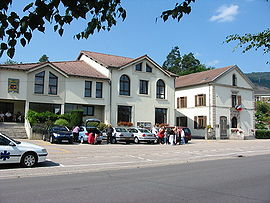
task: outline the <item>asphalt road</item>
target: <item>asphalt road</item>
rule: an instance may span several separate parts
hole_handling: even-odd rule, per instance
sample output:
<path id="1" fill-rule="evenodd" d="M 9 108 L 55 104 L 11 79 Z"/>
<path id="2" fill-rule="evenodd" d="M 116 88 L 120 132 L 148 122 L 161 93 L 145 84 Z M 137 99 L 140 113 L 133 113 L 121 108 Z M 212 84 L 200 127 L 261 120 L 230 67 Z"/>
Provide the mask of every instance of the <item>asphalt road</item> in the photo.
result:
<path id="1" fill-rule="evenodd" d="M 241 157 L 230 159 L 198 162 L 164 166 L 115 170 L 56 176 L 50 176 L 3 179 L 0 182 L 0 202 L 3 203 L 25 202 L 29 203 L 58 202 L 115 202 L 119 203 L 124 202 L 136 202 L 140 203 L 149 202 L 186 202 L 215 203 L 219 202 L 232 203 L 238 202 L 249 203 L 255 203 L 270 202 L 270 158 L 267 154 L 262 156 Z"/>

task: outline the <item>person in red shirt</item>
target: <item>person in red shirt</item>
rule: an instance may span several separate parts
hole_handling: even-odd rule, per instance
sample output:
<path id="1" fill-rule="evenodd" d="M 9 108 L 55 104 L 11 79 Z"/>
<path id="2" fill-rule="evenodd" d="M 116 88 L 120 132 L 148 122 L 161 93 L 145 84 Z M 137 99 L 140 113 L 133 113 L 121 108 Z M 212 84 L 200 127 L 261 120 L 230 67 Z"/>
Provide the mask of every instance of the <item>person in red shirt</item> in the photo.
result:
<path id="1" fill-rule="evenodd" d="M 163 144 L 164 144 L 164 142 L 165 130 L 162 126 L 162 129 L 161 127 L 157 135 L 158 137 L 158 143 Z"/>

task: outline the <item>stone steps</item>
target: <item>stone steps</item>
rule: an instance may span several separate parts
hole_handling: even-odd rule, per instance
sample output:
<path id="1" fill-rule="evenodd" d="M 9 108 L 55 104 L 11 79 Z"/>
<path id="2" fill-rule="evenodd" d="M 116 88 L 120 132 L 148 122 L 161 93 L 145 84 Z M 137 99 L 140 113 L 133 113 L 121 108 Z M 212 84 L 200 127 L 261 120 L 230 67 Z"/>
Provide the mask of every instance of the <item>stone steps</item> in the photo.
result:
<path id="1" fill-rule="evenodd" d="M 24 123 L 7 122 L 2 122 L 4 123 L 0 123 L 0 132 L 7 135 L 12 138 L 15 139 L 28 139 L 25 128 Z"/>

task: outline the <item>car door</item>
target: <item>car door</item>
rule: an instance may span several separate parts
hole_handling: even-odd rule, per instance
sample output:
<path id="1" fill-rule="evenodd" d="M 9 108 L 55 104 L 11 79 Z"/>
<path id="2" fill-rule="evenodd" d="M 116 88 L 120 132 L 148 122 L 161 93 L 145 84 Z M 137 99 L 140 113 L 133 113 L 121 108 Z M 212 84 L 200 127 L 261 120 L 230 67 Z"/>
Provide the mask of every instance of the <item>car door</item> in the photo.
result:
<path id="1" fill-rule="evenodd" d="M 17 147 L 15 143 L 12 142 L 4 136 L 0 135 L 0 163 L 18 163 L 20 162 L 20 158 L 21 154 Z M 12 145 L 10 145 L 10 143 L 14 144 Z"/>

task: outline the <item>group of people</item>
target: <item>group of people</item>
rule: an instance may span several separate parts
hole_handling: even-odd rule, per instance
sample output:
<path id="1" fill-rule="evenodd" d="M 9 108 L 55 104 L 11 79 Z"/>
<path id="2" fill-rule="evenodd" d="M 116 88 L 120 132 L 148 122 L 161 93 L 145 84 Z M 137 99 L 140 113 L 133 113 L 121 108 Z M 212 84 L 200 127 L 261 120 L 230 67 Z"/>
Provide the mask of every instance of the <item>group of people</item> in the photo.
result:
<path id="1" fill-rule="evenodd" d="M 7 113 L 0 112 L 0 122 L 23 122 L 23 117 L 21 113 L 19 111 L 17 114 L 13 114 L 9 111 L 5 112 Z"/>
<path id="2" fill-rule="evenodd" d="M 169 145 L 173 145 L 180 144 L 178 145 L 185 144 L 185 134 L 184 130 L 176 127 L 172 128 L 161 127 L 158 131 L 157 133 L 158 143 L 166 145 L 171 144 Z"/>

